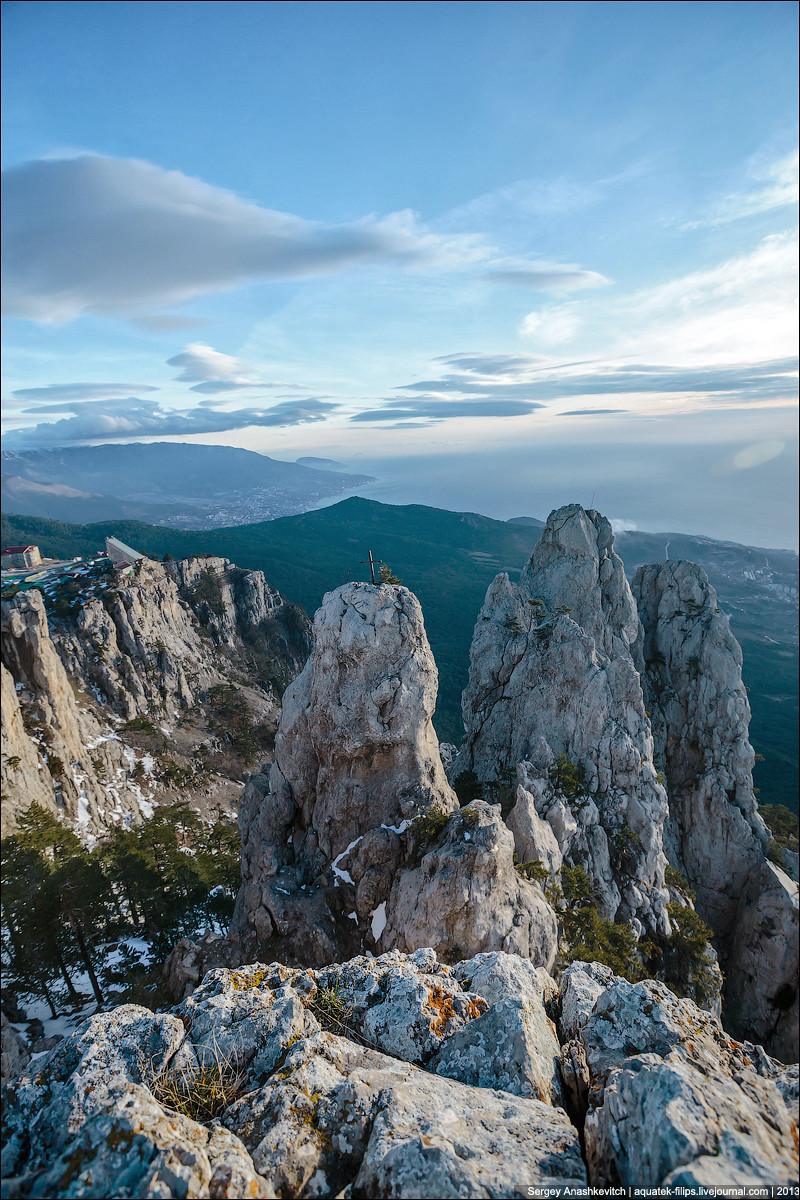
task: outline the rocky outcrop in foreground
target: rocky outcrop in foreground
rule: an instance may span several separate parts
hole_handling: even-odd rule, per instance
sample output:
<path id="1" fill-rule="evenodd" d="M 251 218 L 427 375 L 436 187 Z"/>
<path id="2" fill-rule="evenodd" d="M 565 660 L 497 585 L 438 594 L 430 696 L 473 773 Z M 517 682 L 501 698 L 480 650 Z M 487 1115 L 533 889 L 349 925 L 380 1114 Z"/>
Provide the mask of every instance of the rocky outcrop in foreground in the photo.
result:
<path id="1" fill-rule="evenodd" d="M 448 968 L 430 949 L 354 960 L 314 971 L 273 964 L 214 970 L 181 1006 L 159 1015 L 132 1005 L 93 1017 L 8 1091 L 2 1167 L 8 1197 L 286 1197 L 337 1196 L 522 1197 L 535 1187 L 640 1186 L 788 1185 L 797 1177 L 797 1131 L 790 1109 L 798 1077 L 755 1047 L 730 1041 L 715 1018 L 652 981 L 629 985 L 598 964 L 575 964 L 564 973 L 560 991 L 546 972 L 514 954 L 486 953 Z"/>
<path id="2" fill-rule="evenodd" d="M 557 950 L 557 921 L 538 884 L 525 880 L 514 870 L 514 842 L 496 807 L 477 802 L 463 811 L 446 778 L 431 720 L 436 700 L 438 677 L 416 597 L 403 586 L 348 584 L 327 595 L 314 620 L 314 651 L 302 673 L 285 692 L 271 773 L 250 778 L 239 811 L 243 851 L 243 880 L 230 933 L 241 947 L 241 960 L 273 954 L 318 966 L 357 951 L 430 946 L 449 958 L 497 949 L 523 953 L 538 965 L 551 967 Z"/>

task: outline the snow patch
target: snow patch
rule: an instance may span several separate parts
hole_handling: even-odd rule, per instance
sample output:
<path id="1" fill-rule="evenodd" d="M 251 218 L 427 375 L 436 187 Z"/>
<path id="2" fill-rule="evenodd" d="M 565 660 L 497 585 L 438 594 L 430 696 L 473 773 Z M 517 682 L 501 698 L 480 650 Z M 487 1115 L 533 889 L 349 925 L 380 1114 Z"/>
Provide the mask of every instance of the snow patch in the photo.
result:
<path id="1" fill-rule="evenodd" d="M 92 741 L 86 744 L 86 749 L 91 750 L 95 749 L 103 743 L 109 741 L 120 741 L 119 736 L 114 732 L 102 734 Z"/>
<path id="2" fill-rule="evenodd" d="M 376 909 L 371 912 L 371 930 L 373 939 L 377 941 L 383 932 L 387 924 L 386 907 L 386 903 L 384 900 Z"/>
<path id="3" fill-rule="evenodd" d="M 409 819 L 404 819 L 399 826 L 382 823 L 381 828 L 392 831 L 399 835 L 405 832 L 413 822 Z"/>
<path id="4" fill-rule="evenodd" d="M 354 882 L 349 872 L 339 867 L 340 861 L 356 847 L 363 838 L 363 834 L 349 844 L 334 860 L 330 866 L 336 877 L 335 884 L 337 887 L 340 879 L 352 885 Z"/>

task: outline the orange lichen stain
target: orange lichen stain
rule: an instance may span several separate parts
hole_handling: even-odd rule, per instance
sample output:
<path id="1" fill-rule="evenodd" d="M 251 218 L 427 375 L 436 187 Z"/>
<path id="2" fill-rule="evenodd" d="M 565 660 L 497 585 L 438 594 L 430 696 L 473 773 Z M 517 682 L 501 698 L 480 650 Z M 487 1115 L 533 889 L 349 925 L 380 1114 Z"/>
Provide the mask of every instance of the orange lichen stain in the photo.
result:
<path id="1" fill-rule="evenodd" d="M 438 1037 L 442 1037 L 449 1022 L 456 1016 L 453 1006 L 453 999 L 451 995 L 444 992 L 440 984 L 434 982 L 430 987 L 426 1003 L 427 1007 L 433 1011 L 433 1019 L 430 1026 L 433 1033 Z M 479 996 L 467 1003 L 467 1013 L 470 1018 L 475 1019 L 488 1009 L 488 1004 Z"/>
<path id="2" fill-rule="evenodd" d="M 239 1189 L 241 1185 L 237 1183 L 235 1192 L 229 1191 L 232 1180 L 217 1187 L 220 1189 L 215 1191 L 215 1196 L 222 1200 L 256 1200 L 262 1194 L 256 1181 L 252 1180 L 247 1185 L 246 1192 L 241 1192 Z"/>
<path id="3" fill-rule="evenodd" d="M 257 988 L 263 983 L 266 973 L 264 970 L 257 970 L 250 973 L 243 971 L 235 971 L 231 973 L 230 979 L 233 989 L 239 991 Z"/>
<path id="4" fill-rule="evenodd" d="M 449 1022 L 455 1015 L 451 995 L 445 994 L 440 984 L 434 983 L 429 991 L 426 1003 L 433 1013 L 433 1018 L 431 1022 L 431 1030 L 438 1037 L 442 1037 Z"/>

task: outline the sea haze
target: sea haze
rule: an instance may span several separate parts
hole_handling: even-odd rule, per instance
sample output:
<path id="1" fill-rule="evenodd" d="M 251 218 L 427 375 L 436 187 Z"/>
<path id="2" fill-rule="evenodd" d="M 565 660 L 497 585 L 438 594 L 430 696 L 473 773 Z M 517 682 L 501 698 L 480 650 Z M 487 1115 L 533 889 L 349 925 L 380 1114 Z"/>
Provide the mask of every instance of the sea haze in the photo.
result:
<path id="1" fill-rule="evenodd" d="M 734 461 L 747 444 L 648 444 L 620 446 L 580 443 L 564 445 L 531 446 L 375 459 L 365 456 L 349 460 L 348 469 L 367 471 L 377 477 L 375 483 L 354 489 L 354 494 L 391 504 L 423 504 L 455 511 L 471 511 L 502 520 L 527 514 L 544 520 L 551 510 L 573 501 L 600 510 L 618 526 L 654 532 L 667 529 L 750 545 L 798 549 L 796 501 L 798 482 L 797 462 L 793 442 L 766 463 L 739 468 Z M 336 496 L 319 501 L 317 508 L 337 502 Z M 747 503 L 742 502 L 742 489 L 747 488 Z"/>

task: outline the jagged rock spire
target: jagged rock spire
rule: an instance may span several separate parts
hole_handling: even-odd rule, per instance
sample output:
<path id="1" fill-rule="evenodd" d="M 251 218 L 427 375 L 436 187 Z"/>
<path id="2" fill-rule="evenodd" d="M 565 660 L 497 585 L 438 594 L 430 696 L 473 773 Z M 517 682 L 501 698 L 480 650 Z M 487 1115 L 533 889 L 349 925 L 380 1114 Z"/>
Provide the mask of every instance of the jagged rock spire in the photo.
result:
<path id="1" fill-rule="evenodd" d="M 770 834 L 757 810 L 752 779 L 754 755 L 748 736 L 750 711 L 742 676 L 742 653 L 704 571 L 692 562 L 672 561 L 639 568 L 632 584 L 644 629 L 636 653 L 646 688 L 658 761 L 663 764 L 670 796 L 670 814 L 667 830 L 669 852 L 696 891 L 698 911 L 716 934 L 727 978 L 725 1017 L 738 1034 L 763 1042 L 771 1052 L 791 1062 L 798 1057 L 798 885 L 764 857 Z"/>
<path id="2" fill-rule="evenodd" d="M 371 916 L 387 899 L 401 855 L 400 835 L 414 817 L 436 806 L 449 813 L 459 806 L 445 775 L 432 722 L 438 687 L 437 670 L 425 632 L 419 601 L 406 587 L 350 583 L 326 594 L 314 620 L 314 650 L 303 671 L 286 690 L 269 781 L 259 776 L 247 787 L 240 812 L 243 850 L 243 878 L 232 931 L 246 944 L 263 944 L 274 932 L 295 937 L 294 951 L 312 961 L 330 961 L 342 936 L 352 941 L 358 930 L 346 915 L 332 912 L 323 893 L 330 884 L 353 884 L 357 893 L 349 898 L 359 930 L 369 930 Z"/>
<path id="3" fill-rule="evenodd" d="M 232 928 L 246 954 L 275 937 L 303 962 L 333 961 L 343 946 L 362 949 L 434 947 L 446 956 L 503 949 L 521 952 L 538 965 L 553 966 L 557 947 L 557 921 L 539 886 L 520 878 L 513 866 L 514 842 L 497 809 L 480 802 L 458 815 L 458 801 L 445 776 L 432 722 L 438 678 L 417 598 L 404 587 L 350 583 L 326 595 L 314 621 L 314 651 L 303 672 L 286 692 L 269 781 L 257 776 L 246 788 L 240 813 L 243 845 L 243 879 Z M 422 835 L 413 821 L 436 810 L 429 835 Z"/>
<path id="4" fill-rule="evenodd" d="M 454 770 L 472 769 L 483 781 L 525 762 L 517 809 L 509 821 L 518 833 L 537 816 L 547 819 L 566 861 L 585 866 L 599 890 L 603 914 L 635 919 L 639 928 L 667 929 L 662 834 L 667 812 L 666 796 L 653 764 L 653 743 L 640 680 L 630 651 L 639 634 L 638 614 L 607 520 L 595 512 L 571 504 L 550 514 L 541 540 L 515 586 L 504 573 L 491 584 L 476 625 L 471 652 L 469 682 L 462 699 L 466 736 Z M 559 771 L 559 762 L 578 774 L 570 785 Z"/>

